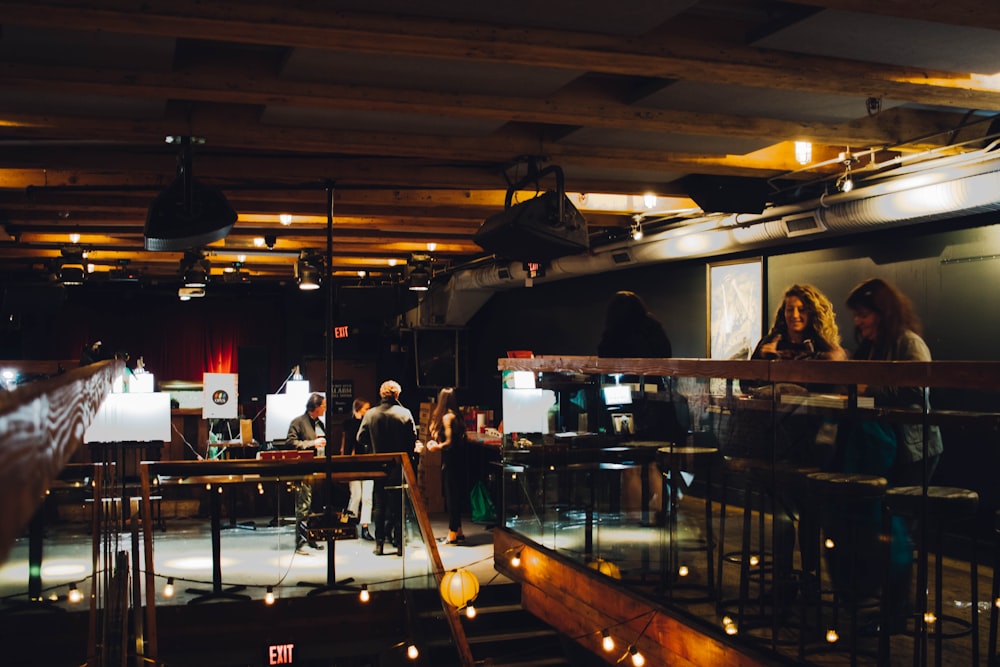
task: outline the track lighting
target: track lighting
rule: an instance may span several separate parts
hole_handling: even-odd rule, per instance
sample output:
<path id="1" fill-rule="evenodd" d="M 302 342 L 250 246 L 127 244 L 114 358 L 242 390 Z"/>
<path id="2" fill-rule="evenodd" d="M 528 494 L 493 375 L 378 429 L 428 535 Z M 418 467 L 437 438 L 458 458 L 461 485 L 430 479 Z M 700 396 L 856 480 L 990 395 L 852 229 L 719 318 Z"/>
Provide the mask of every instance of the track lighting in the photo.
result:
<path id="1" fill-rule="evenodd" d="M 845 166 L 845 173 L 839 177 L 836 182 L 836 187 L 838 191 L 845 193 L 852 191 L 854 187 L 854 182 L 851 173 L 852 167 L 857 164 L 858 159 L 848 150 L 839 154 L 839 161 Z"/>
<path id="2" fill-rule="evenodd" d="M 638 241 L 643 238 L 642 224 L 637 218 L 630 226 L 630 234 L 633 240 Z"/>

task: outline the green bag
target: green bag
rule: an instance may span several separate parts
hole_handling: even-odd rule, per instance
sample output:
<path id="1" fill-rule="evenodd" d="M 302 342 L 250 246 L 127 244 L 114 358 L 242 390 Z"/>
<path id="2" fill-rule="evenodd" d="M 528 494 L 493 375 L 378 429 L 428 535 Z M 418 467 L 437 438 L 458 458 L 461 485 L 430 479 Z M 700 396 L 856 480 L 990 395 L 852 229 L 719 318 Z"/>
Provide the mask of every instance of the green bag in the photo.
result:
<path id="1" fill-rule="evenodd" d="M 473 523 L 492 523 L 496 521 L 496 513 L 495 506 L 490 496 L 489 491 L 484 482 L 480 480 L 473 487 L 470 494 L 471 515 Z"/>

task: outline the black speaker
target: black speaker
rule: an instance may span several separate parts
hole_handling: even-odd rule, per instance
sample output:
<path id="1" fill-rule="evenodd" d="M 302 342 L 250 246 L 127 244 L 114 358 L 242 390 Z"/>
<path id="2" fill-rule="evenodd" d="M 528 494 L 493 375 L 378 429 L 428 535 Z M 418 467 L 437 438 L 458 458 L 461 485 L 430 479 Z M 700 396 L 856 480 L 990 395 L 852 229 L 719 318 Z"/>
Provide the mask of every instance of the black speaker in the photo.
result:
<path id="1" fill-rule="evenodd" d="M 487 218 L 473 237 L 474 242 L 485 250 L 505 259 L 524 261 L 543 261 L 589 250 L 589 237 L 585 219 L 562 192 L 548 191 L 541 195 L 507 208 L 502 212 Z"/>
<path id="2" fill-rule="evenodd" d="M 691 174 L 680 179 L 681 186 L 692 200 L 706 212 L 741 213 L 762 213 L 770 196 L 770 188 L 766 179 L 734 176 L 720 176 L 697 174 Z"/>
<path id="3" fill-rule="evenodd" d="M 238 368 L 238 385 L 239 403 L 244 404 L 254 402 L 263 403 L 268 392 L 268 359 L 267 348 L 263 346 L 239 346 L 237 360 Z"/>

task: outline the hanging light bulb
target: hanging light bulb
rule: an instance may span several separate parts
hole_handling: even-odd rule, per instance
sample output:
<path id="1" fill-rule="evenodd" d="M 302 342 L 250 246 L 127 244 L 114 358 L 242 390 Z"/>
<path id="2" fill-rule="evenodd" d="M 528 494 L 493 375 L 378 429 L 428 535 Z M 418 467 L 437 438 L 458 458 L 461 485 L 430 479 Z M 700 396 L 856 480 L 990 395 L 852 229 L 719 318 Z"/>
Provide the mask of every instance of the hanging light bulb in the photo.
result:
<path id="1" fill-rule="evenodd" d="M 275 601 L 275 596 L 273 591 L 273 587 L 269 585 L 266 590 L 266 593 L 264 599 L 264 603 L 267 605 L 273 605 Z"/>
<path id="2" fill-rule="evenodd" d="M 609 652 L 613 651 L 615 647 L 615 643 L 608 630 L 602 630 L 602 647 L 604 651 Z"/>
<path id="3" fill-rule="evenodd" d="M 70 586 L 69 591 L 67 596 L 67 600 L 71 603 L 77 603 L 81 601 L 83 596 L 81 591 L 77 587 L 75 583 L 71 583 Z"/>
<path id="4" fill-rule="evenodd" d="M 466 608 L 466 614 L 467 618 L 472 619 L 476 617 L 477 612 L 474 606 L 470 604 Z"/>
<path id="5" fill-rule="evenodd" d="M 165 598 L 172 598 L 175 593 L 174 585 L 174 581 L 173 577 L 168 577 L 167 581 L 163 589 L 162 593 Z"/>
<path id="6" fill-rule="evenodd" d="M 797 163 L 804 166 L 810 163 L 812 159 L 813 148 L 811 142 L 803 141 L 796 141 L 794 144 L 794 151 L 795 159 Z"/>
<path id="7" fill-rule="evenodd" d="M 629 647 L 629 655 L 630 655 L 632 664 L 636 667 L 643 667 L 645 664 L 645 659 L 642 653 L 633 645 Z"/>
<path id="8" fill-rule="evenodd" d="M 511 566 L 515 568 L 520 567 L 521 561 L 521 554 L 520 550 L 516 551 L 511 559 Z"/>
<path id="9" fill-rule="evenodd" d="M 419 656 L 419 650 L 415 644 L 412 643 L 407 646 L 407 657 L 411 660 L 416 660 Z"/>
<path id="10" fill-rule="evenodd" d="M 360 590 L 359 597 L 360 601 L 364 603 L 368 602 L 370 599 L 370 594 L 367 585 L 362 585 L 361 592 Z"/>

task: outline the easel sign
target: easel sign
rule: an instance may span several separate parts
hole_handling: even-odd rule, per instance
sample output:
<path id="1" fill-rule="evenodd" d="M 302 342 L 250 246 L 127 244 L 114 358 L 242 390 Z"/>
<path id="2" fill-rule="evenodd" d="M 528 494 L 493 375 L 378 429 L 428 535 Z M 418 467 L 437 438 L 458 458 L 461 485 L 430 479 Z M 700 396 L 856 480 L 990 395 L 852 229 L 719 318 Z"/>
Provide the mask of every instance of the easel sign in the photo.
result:
<path id="1" fill-rule="evenodd" d="M 238 374 L 212 373 L 203 373 L 203 410 L 202 419 L 238 419 L 238 396 L 237 392 L 238 382 Z"/>

